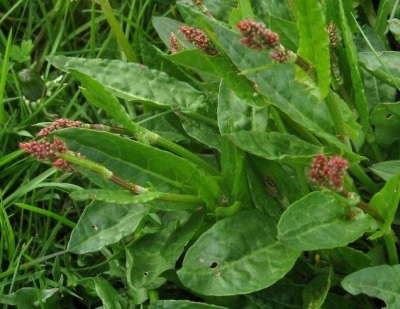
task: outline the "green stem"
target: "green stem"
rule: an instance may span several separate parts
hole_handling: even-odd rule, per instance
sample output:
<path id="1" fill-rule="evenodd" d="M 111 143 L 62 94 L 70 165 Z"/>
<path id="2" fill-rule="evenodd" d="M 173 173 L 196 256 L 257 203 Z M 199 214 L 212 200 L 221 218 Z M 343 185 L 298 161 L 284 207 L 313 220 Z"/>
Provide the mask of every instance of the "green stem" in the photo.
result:
<path id="1" fill-rule="evenodd" d="M 380 189 L 369 177 L 362 168 L 359 164 L 352 164 L 349 169 L 354 176 L 360 181 L 371 194 L 373 194 L 379 191 Z"/>
<path id="2" fill-rule="evenodd" d="M 108 0 L 95 0 L 100 6 L 118 42 L 126 56 L 127 60 L 130 62 L 137 62 L 137 59 L 135 54 L 133 50 L 121 29 L 113 13 L 112 9 Z"/>
<path id="3" fill-rule="evenodd" d="M 121 187 L 135 194 L 143 194 L 149 192 L 147 189 L 135 184 L 129 182 L 115 175 L 109 170 L 105 167 L 90 160 L 86 158 L 79 157 L 69 153 L 63 153 L 58 156 L 67 161 L 76 165 L 87 169 L 91 171 L 96 173 L 106 179 L 111 181 Z M 170 193 L 166 193 L 161 196 L 156 200 L 175 202 L 199 204 L 203 204 L 204 200 L 196 196 Z"/>
<path id="4" fill-rule="evenodd" d="M 340 110 L 339 109 L 332 91 L 330 90 L 325 100 L 328 109 L 334 125 L 336 134 L 338 135 L 339 139 L 341 139 L 345 144 L 351 148 L 350 142 L 347 135 L 344 121 Z"/>
<path id="5" fill-rule="evenodd" d="M 394 236 L 392 231 L 385 233 L 384 236 L 383 235 L 386 246 L 389 260 L 389 264 L 392 265 L 396 265 L 399 263 L 396 245 L 395 246 L 395 241 Z"/>
<path id="6" fill-rule="evenodd" d="M 150 290 L 148 291 L 149 295 L 150 304 L 153 303 L 157 302 L 159 299 L 159 294 L 157 290 Z"/>

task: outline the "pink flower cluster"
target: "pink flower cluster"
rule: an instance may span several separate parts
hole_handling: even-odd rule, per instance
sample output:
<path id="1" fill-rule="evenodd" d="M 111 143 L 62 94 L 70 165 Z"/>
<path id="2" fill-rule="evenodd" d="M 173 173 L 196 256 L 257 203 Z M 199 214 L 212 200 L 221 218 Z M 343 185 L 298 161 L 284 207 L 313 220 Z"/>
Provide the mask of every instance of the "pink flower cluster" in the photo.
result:
<path id="1" fill-rule="evenodd" d="M 47 136 L 54 131 L 64 128 L 71 127 L 82 127 L 83 123 L 80 121 L 74 121 L 64 118 L 62 119 L 58 119 L 37 133 L 36 136 L 39 137 Z"/>
<path id="2" fill-rule="evenodd" d="M 53 162 L 53 165 L 58 168 L 64 170 L 69 170 L 73 168 L 70 163 L 63 159 L 59 158 L 59 155 L 63 153 L 67 153 L 68 151 L 66 144 L 58 138 L 54 138 L 52 143 L 46 140 L 34 141 L 27 142 L 19 144 L 20 148 L 22 149 L 33 157 L 37 158 L 41 162 L 45 161 L 49 161 Z"/>
<path id="3" fill-rule="evenodd" d="M 296 54 L 291 51 L 286 49 L 280 44 L 279 35 L 269 29 L 262 23 L 247 19 L 248 20 L 243 20 L 237 23 L 237 27 L 241 33 L 243 37 L 240 42 L 250 48 L 258 50 L 268 50 L 272 49 L 270 56 L 273 60 L 277 62 L 282 63 L 286 62 L 296 57 Z"/>
<path id="4" fill-rule="evenodd" d="M 195 45 L 204 52 L 209 55 L 214 56 L 218 53 L 218 52 L 215 46 L 201 29 L 197 29 L 187 26 L 180 26 L 178 30 L 182 33 L 186 40 L 187 40 Z"/>
<path id="5" fill-rule="evenodd" d="M 268 49 L 273 49 L 280 45 L 278 34 L 265 27 L 265 25 L 261 23 L 250 20 L 243 20 L 237 23 L 237 27 L 241 33 L 243 37 L 240 42 L 249 47 L 257 50 Z"/>
<path id="6" fill-rule="evenodd" d="M 67 149 L 67 145 L 61 140 L 54 136 L 51 143 L 47 138 L 37 141 L 33 140 L 25 143 L 20 143 L 18 146 L 33 157 L 42 162 L 44 161 L 48 161 L 52 162 L 55 167 L 61 170 L 66 171 L 73 171 L 74 169 L 72 164 L 66 160 L 62 158 L 60 158 L 60 154 L 68 153 L 77 156 L 82 156 L 78 153 L 71 152 Z M 69 127 L 82 127 L 83 123 L 79 121 L 72 121 L 68 119 L 58 119 L 42 130 L 36 135 L 39 137 L 47 136 L 52 132 L 59 129 Z"/>
<path id="7" fill-rule="evenodd" d="M 348 167 L 348 161 L 345 159 L 337 156 L 333 156 L 329 158 L 323 154 L 319 154 L 313 161 L 311 165 L 310 178 L 320 186 L 327 187 L 336 190 L 342 188 L 343 184 L 343 179 L 346 171 Z"/>

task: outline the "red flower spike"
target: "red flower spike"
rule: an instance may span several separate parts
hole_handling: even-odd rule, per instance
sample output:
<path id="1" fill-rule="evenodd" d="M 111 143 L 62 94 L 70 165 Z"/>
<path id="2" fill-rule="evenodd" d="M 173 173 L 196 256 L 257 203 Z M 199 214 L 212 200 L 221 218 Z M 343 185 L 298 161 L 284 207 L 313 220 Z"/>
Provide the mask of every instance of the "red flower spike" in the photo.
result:
<path id="1" fill-rule="evenodd" d="M 74 121 L 64 118 L 62 119 L 58 119 L 37 133 L 36 136 L 39 137 L 47 136 L 48 135 L 54 131 L 64 128 L 71 127 L 82 127 L 83 123 L 80 121 Z"/>
<path id="2" fill-rule="evenodd" d="M 237 27 L 241 33 L 244 38 L 241 39 L 241 43 L 249 47 L 258 50 L 267 49 L 273 49 L 277 48 L 280 44 L 279 39 L 279 35 L 269 29 L 262 23 L 251 20 L 243 20 L 237 23 Z"/>
<path id="3" fill-rule="evenodd" d="M 322 154 L 319 154 L 314 160 L 311 165 L 311 170 L 309 174 L 312 180 L 316 182 L 319 186 L 328 187 L 334 190 L 340 189 L 343 185 L 343 179 L 346 171 L 348 167 L 348 161 L 345 159 L 337 156 L 333 156 L 329 158 Z"/>
<path id="4" fill-rule="evenodd" d="M 195 45 L 204 52 L 209 55 L 213 56 L 217 54 L 218 52 L 215 46 L 209 39 L 203 31 L 199 29 L 195 29 L 191 27 L 187 26 L 180 26 L 179 29 L 185 38 L 187 40 Z"/>
<path id="5" fill-rule="evenodd" d="M 171 32 L 169 40 L 170 40 L 170 45 L 171 53 L 174 54 L 178 53 L 181 49 L 179 45 L 178 39 L 177 39 L 176 35 L 172 32 Z"/>

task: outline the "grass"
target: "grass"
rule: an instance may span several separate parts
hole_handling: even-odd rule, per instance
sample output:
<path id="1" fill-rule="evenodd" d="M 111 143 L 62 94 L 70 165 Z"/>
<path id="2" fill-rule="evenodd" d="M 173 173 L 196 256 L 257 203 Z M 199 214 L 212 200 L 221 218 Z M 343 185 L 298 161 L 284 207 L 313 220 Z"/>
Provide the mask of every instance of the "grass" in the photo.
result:
<path id="1" fill-rule="evenodd" d="M 18 144 L 29 139 L 29 135 L 39 130 L 36 124 L 52 121 L 56 118 L 80 119 L 93 123 L 103 123 L 103 113 L 83 101 L 79 90 L 71 92 L 76 86 L 70 76 L 63 76 L 57 83 L 52 85 L 51 93 L 41 99 L 39 107 L 33 108 L 23 100 L 20 86 L 17 80 L 17 73 L 24 68 L 35 68 L 47 83 L 59 78 L 59 73 L 46 63 L 46 56 L 55 54 L 91 58 L 128 59 L 135 62 L 140 52 L 141 41 L 145 40 L 153 44 L 160 44 L 151 23 L 151 16 L 172 14 L 174 7 L 172 2 L 145 0 L 124 2 L 120 5 L 112 1 L 115 26 L 130 45 L 121 45 L 130 50 L 130 54 L 125 57 L 124 48 L 119 49 L 116 37 L 106 20 L 110 15 L 103 14 L 101 7 L 93 1 L 67 1 L 63 0 L 43 1 L 13 1 L 1 0 L 0 5 L 0 53 L 1 57 L 0 100 L 0 184 L 0 227 L 1 231 L 0 250 L 0 295 L 10 294 L 25 286 L 36 286 L 38 290 L 51 286 L 60 286 L 55 277 L 48 273 L 55 269 L 59 260 L 54 260 L 55 256 L 65 253 L 64 249 L 70 233 L 82 211 L 81 206 L 71 202 L 67 197 L 71 190 L 88 184 L 83 180 L 76 179 L 74 175 L 65 175 L 38 163 L 27 157 L 18 148 Z"/>

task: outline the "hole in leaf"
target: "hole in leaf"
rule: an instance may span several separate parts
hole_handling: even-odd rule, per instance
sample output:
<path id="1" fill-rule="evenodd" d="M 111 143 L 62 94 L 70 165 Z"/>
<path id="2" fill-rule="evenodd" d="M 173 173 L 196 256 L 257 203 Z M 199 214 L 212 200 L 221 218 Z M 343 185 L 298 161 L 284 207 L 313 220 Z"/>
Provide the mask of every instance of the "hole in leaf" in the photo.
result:
<path id="1" fill-rule="evenodd" d="M 94 225 L 93 223 L 92 228 L 97 231 L 98 229 L 97 225 L 95 223 Z"/>
<path id="2" fill-rule="evenodd" d="M 211 263 L 209 267 L 212 269 L 214 269 L 218 267 L 219 265 L 219 263 L 215 261 Z"/>
<path id="3" fill-rule="evenodd" d="M 388 120 L 392 118 L 393 116 L 393 114 L 388 114 L 384 117 L 386 117 L 387 120 L 388 118 Z"/>
<path id="4" fill-rule="evenodd" d="M 215 275 L 217 277 L 221 276 L 220 275 L 220 272 L 216 272 Z"/>
<path id="5" fill-rule="evenodd" d="M 147 271 L 143 273 L 144 276 L 148 276 L 149 274 Z"/>

